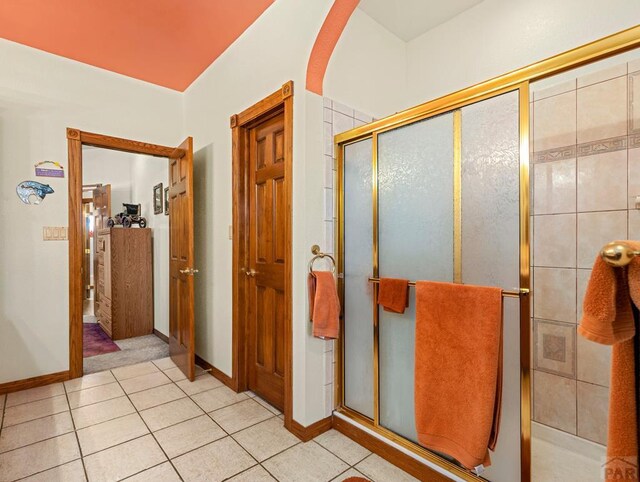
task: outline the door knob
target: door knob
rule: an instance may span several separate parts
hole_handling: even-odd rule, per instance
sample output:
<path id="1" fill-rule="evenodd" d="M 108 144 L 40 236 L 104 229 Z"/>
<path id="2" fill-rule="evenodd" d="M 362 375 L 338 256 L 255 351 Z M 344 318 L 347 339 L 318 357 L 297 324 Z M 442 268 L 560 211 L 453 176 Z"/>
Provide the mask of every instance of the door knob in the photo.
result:
<path id="1" fill-rule="evenodd" d="M 250 270 L 246 271 L 246 275 L 251 277 L 255 277 L 258 272 L 253 269 L 248 269 Z"/>
<path id="2" fill-rule="evenodd" d="M 197 269 L 191 268 L 187 268 L 183 270 L 180 270 L 180 273 L 193 276 L 195 274 L 199 272 L 199 270 Z"/>

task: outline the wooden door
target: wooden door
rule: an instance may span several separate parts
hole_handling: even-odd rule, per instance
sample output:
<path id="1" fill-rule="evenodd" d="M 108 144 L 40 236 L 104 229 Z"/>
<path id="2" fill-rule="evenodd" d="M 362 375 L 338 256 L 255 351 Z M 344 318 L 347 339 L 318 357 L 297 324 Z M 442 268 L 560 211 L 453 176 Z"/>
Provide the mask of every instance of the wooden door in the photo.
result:
<path id="1" fill-rule="evenodd" d="M 91 210 L 92 199 L 88 198 L 83 200 L 83 257 L 82 270 L 83 280 L 84 300 L 90 300 L 92 284 L 91 279 L 91 273 L 92 269 L 91 264 L 91 248 L 92 242 L 91 221 L 93 217 Z"/>
<path id="2" fill-rule="evenodd" d="M 169 216 L 170 250 L 170 320 L 169 335 L 170 355 L 173 361 L 192 382 L 195 376 L 195 337 L 194 314 L 194 274 L 198 272 L 194 267 L 193 171 L 193 155 L 192 138 L 188 137 L 169 158 Z"/>
<path id="3" fill-rule="evenodd" d="M 248 364 L 247 375 L 249 388 L 280 410 L 284 410 L 285 334 L 285 260 L 288 255 L 286 248 L 287 184 L 285 173 L 284 113 L 282 112 L 249 130 L 249 268 L 246 273 L 249 278 L 248 300 Z"/>
<path id="4" fill-rule="evenodd" d="M 100 300 L 100 295 L 97 284 L 99 277 L 99 270 L 97 242 L 98 238 L 97 233 L 102 229 L 107 228 L 107 221 L 111 214 L 111 184 L 96 187 L 93 191 L 93 214 L 94 218 L 93 239 L 93 247 L 94 257 L 93 261 L 94 287 L 94 315 L 98 315 Z"/>

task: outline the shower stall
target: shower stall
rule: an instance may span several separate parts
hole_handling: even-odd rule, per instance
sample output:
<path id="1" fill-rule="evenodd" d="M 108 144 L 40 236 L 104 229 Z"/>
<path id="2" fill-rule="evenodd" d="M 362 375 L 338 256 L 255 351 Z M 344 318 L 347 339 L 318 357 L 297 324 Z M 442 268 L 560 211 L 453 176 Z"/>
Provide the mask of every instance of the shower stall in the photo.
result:
<path id="1" fill-rule="evenodd" d="M 640 106 L 633 108 L 640 91 L 640 54 L 630 49 L 640 44 L 639 32 L 629 31 L 533 66 L 337 135 L 337 205 L 336 246 L 343 311 L 337 366 L 336 416 L 365 427 L 400 448 L 417 454 L 438 471 L 444 470 L 459 480 L 522 481 L 600 480 L 605 455 L 610 349 L 579 338 L 576 329 L 590 269 L 603 244 L 616 239 L 640 239 L 640 143 Z M 409 308 L 401 315 L 383 311 L 376 305 L 378 282 L 383 277 L 438 281 L 502 287 L 503 291 L 503 392 L 500 436 L 490 466 L 480 477 L 444 454 L 431 452 L 418 444 L 414 415 L 415 291 L 410 287 Z M 464 320 L 467 329 L 474 330 L 473 320 Z"/>

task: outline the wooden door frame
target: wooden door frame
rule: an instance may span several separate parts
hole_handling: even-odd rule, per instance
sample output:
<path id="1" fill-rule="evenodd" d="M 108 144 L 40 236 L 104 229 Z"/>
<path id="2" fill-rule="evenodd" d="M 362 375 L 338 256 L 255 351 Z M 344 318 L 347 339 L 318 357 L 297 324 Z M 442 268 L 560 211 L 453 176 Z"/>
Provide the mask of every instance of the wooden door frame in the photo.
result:
<path id="1" fill-rule="evenodd" d="M 82 281 L 83 247 L 82 192 L 82 145 L 127 152 L 168 158 L 172 155 L 176 155 L 176 148 L 158 145 L 87 132 L 72 128 L 67 128 L 66 133 L 68 148 L 68 223 L 69 267 L 69 379 L 83 376 L 83 304 Z"/>
<path id="2" fill-rule="evenodd" d="M 232 130 L 233 189 L 233 259 L 232 263 L 233 303 L 232 342 L 232 387 L 237 391 L 247 390 L 248 379 L 247 374 L 248 364 L 246 347 L 248 294 L 248 279 L 242 270 L 248 257 L 249 230 L 248 219 L 248 168 L 249 162 L 248 135 L 250 126 L 279 110 L 284 110 L 284 147 L 285 179 L 287 180 L 285 225 L 286 255 L 284 266 L 285 276 L 285 314 L 284 345 L 285 349 L 284 392 L 284 426 L 291 431 L 295 428 L 293 418 L 292 335 L 292 219 L 293 155 L 293 81 L 288 81 L 277 91 L 238 114 L 231 115 L 230 126 Z"/>

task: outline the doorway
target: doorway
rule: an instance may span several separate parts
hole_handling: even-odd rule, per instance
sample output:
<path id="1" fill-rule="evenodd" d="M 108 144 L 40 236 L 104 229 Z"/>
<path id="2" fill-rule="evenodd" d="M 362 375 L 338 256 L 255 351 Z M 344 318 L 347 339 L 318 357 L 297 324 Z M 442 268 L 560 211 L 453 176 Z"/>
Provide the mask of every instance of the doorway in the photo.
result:
<path id="1" fill-rule="evenodd" d="M 69 155 L 70 378 L 82 376 L 85 369 L 86 344 L 104 341 L 111 350 L 88 359 L 86 368 L 91 372 L 96 371 L 94 365 L 107 369 L 126 364 L 169 356 L 188 379 L 193 380 L 195 373 L 195 339 L 193 313 L 194 264 L 193 253 L 193 215 L 192 142 L 191 137 L 176 148 L 156 145 L 67 129 Z M 93 319 L 84 318 L 88 311 L 93 311 Z M 88 295 L 93 295 L 93 303 L 85 302 Z"/>
<path id="2" fill-rule="evenodd" d="M 291 310 L 291 226 L 293 83 L 289 81 L 279 90 L 243 112 L 231 117 L 233 144 L 233 224 L 233 382 L 238 391 L 251 390 L 285 413 L 285 428 L 293 429 L 292 409 Z"/>

